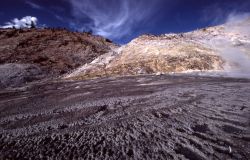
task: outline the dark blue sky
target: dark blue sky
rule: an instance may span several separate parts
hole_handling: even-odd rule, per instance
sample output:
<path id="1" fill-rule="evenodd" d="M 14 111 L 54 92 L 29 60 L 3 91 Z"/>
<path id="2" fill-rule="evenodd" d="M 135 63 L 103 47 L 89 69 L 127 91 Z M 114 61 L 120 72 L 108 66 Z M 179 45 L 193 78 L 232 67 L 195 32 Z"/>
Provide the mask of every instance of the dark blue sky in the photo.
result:
<path id="1" fill-rule="evenodd" d="M 143 33 L 161 34 L 174 32 L 175 33 L 190 31 L 195 29 L 222 23 L 226 20 L 229 15 L 246 13 L 250 12 L 250 0 L 5 0 L 1 2 L 0 9 L 0 26 L 16 18 L 20 19 L 26 16 L 33 16 L 37 18 L 40 26 L 45 25 L 49 27 L 65 27 L 71 30 L 86 31 L 91 30 L 96 34 L 102 35 L 118 43 L 125 43 Z"/>

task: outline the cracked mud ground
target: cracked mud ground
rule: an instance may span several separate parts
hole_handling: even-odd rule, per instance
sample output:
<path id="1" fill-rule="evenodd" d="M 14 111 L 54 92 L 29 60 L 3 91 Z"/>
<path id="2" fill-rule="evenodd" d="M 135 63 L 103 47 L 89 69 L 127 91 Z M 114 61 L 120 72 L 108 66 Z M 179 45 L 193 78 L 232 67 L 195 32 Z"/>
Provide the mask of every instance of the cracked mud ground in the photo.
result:
<path id="1" fill-rule="evenodd" d="M 144 76 L 102 79 L 72 82 L 52 82 L 45 84 L 34 84 L 24 88 L 0 91 L 0 159 L 193 159 L 249 159 L 250 155 L 250 80 L 243 79 L 220 78 L 185 76 Z"/>

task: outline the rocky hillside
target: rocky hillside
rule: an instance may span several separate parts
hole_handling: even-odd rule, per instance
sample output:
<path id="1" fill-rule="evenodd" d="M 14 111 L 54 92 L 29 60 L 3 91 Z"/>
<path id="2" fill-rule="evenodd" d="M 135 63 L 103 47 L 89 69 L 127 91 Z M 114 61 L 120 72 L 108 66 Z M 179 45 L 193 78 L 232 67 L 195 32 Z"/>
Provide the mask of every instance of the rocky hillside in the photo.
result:
<path id="1" fill-rule="evenodd" d="M 69 32 L 63 29 L 0 29 L 0 88 L 11 86 L 17 86 L 29 82 L 42 79 L 64 77 L 68 79 L 86 79 L 100 77 L 121 76 L 128 75 L 151 74 L 178 73 L 197 71 L 227 72 L 231 73 L 243 73 L 248 76 L 250 75 L 250 34 L 249 30 L 250 22 L 250 18 L 241 21 L 224 23 L 224 25 L 206 28 L 186 33 L 176 34 L 166 34 L 158 36 L 150 35 L 143 35 L 120 47 L 116 46 L 109 40 L 99 36 L 94 36 L 88 33 Z"/>
<path id="2" fill-rule="evenodd" d="M 109 51 L 114 46 L 111 41 L 99 36 L 94 36 L 87 33 L 70 32 L 63 29 L 0 29 L 0 67 L 1 73 L 0 86 L 8 86 L 5 82 L 15 79 L 22 79 L 20 83 L 46 78 L 56 77 L 69 72 L 87 63 L 89 63 L 99 56 Z M 37 75 L 37 74 L 41 75 L 37 78 L 30 78 Z M 31 73 L 28 68 L 35 68 Z M 13 83 L 13 87 L 18 84 Z M 37 70 L 37 72 L 33 71 Z"/>
<path id="3" fill-rule="evenodd" d="M 242 22 L 228 23 L 223 25 L 214 27 L 206 28 L 187 33 L 177 34 L 167 34 L 159 36 L 149 35 L 144 35 L 135 39 L 128 44 L 99 57 L 92 62 L 81 67 L 71 74 L 66 76 L 68 78 L 79 79 L 83 79 L 95 77 L 101 77 L 119 75 L 128 75 L 149 74 L 158 73 L 156 74 L 176 72 L 199 71 L 228 71 L 232 69 L 237 69 L 237 71 L 248 68 L 249 63 L 250 43 L 250 37 L 247 29 L 249 25 L 250 20 L 248 19 Z"/>

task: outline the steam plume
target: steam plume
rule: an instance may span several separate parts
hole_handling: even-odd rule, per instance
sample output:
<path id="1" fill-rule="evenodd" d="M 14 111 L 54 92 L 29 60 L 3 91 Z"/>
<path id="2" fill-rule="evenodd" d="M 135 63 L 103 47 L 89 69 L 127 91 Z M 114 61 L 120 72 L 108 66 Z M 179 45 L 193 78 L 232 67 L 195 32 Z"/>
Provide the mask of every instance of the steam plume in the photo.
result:
<path id="1" fill-rule="evenodd" d="M 220 36 L 211 40 L 213 46 L 214 46 L 219 50 L 221 55 L 226 61 L 225 71 L 231 76 L 250 77 L 250 32 L 249 28 L 250 24 L 250 14 L 246 13 L 244 14 L 236 14 L 238 15 L 233 14 L 229 15 L 227 20 L 224 26 L 226 35 L 227 35 L 227 38 Z"/>

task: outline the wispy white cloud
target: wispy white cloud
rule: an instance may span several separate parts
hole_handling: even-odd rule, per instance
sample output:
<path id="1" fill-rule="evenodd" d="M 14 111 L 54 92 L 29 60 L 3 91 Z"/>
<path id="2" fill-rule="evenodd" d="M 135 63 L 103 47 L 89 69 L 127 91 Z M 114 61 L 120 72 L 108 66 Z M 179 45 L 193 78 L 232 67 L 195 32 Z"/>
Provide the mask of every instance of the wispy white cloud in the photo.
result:
<path id="1" fill-rule="evenodd" d="M 26 5 L 27 4 L 34 9 L 42 10 L 43 8 L 43 7 L 31 1 L 25 1 Z"/>
<path id="2" fill-rule="evenodd" d="M 71 26 L 73 26 L 77 29 L 81 30 L 86 29 L 92 30 L 94 34 L 101 35 L 113 39 L 121 38 L 131 33 L 138 25 L 142 26 L 145 22 L 149 21 L 155 10 L 155 4 L 159 1 L 157 0 L 152 1 L 146 0 L 136 0 L 138 1 L 130 0 L 111 0 L 107 1 L 99 0 L 69 0 L 72 8 L 72 15 L 78 22 L 70 22 Z M 87 17 L 89 21 L 88 23 L 79 23 L 79 19 L 80 20 Z"/>
<path id="3" fill-rule="evenodd" d="M 57 12 L 63 12 L 64 10 L 63 8 L 56 6 L 49 7 L 45 7 L 36 3 L 34 3 L 34 2 L 30 0 L 26 0 L 25 3 L 34 9 L 40 10 L 41 11 L 46 12 L 52 15 L 58 20 L 64 22 L 68 20 L 64 18 L 60 16 L 59 16 Z M 42 25 L 45 26 L 47 25 Z"/>
<path id="4" fill-rule="evenodd" d="M 66 20 L 64 18 L 56 14 L 54 14 L 55 18 L 60 21 L 64 22 Z"/>
<path id="5" fill-rule="evenodd" d="M 16 18 L 15 18 L 9 22 L 6 22 L 5 25 L 1 26 L 0 27 L 1 28 L 18 28 L 16 29 L 25 28 L 31 28 L 33 24 L 34 25 L 36 26 L 38 21 L 39 20 L 35 17 L 29 16 L 27 16 L 20 19 Z"/>

